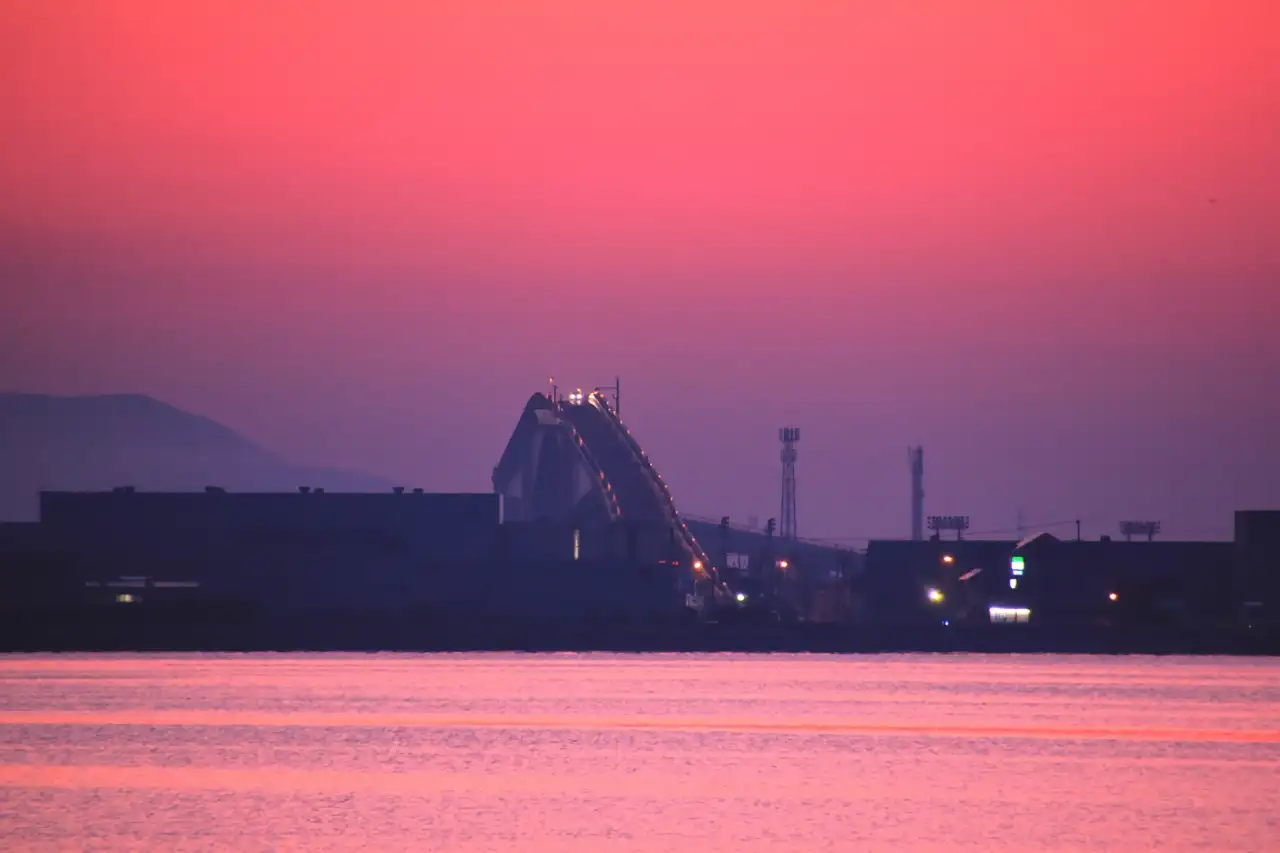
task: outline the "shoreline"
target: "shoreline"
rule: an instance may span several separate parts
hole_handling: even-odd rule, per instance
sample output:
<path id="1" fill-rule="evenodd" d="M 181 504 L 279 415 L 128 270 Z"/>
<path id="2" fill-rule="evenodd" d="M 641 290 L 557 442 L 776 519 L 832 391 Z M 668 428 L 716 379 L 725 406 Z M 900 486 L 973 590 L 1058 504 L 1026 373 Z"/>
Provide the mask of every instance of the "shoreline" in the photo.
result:
<path id="1" fill-rule="evenodd" d="M 181 611 L 133 611 L 91 609 L 74 611 L 0 610 L 0 653 L 81 652 L 464 652 L 764 653 L 889 654 L 909 653 L 1280 656 L 1280 634 L 1206 627 L 1050 625 L 951 625 L 797 623 L 627 623 L 605 620 L 522 620 L 498 616 L 376 611 L 285 614 L 262 612 L 193 613 Z"/>

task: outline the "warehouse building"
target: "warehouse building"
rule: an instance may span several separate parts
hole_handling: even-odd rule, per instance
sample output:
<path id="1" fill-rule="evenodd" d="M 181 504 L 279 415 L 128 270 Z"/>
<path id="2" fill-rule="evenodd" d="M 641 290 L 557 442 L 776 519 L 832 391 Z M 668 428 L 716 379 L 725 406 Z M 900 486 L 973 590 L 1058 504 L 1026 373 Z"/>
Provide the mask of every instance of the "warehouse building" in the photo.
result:
<path id="1" fill-rule="evenodd" d="M 304 487 L 293 493 L 233 493 L 214 486 L 201 492 L 147 492 L 125 487 L 103 492 L 43 492 L 40 524 L 0 526 L 0 589 L 9 600 L 35 604 L 153 605 L 174 602 L 234 603 L 280 611 L 409 608 L 551 618 L 596 615 L 613 618 L 645 618 L 672 611 L 684 602 L 678 593 L 675 566 L 645 565 L 635 559 L 636 542 L 653 532 L 618 524 L 581 528 L 565 523 L 535 522 L 501 523 L 501 497 L 496 494 L 443 494 L 401 489 L 386 493 L 332 493 Z"/>
<path id="2" fill-rule="evenodd" d="M 869 543 L 865 570 L 855 587 L 868 620 L 901 623 L 963 620 L 1083 624 L 1207 626 L 1243 622 L 1262 624 L 1275 618 L 1274 610 L 1280 602 L 1280 511 L 1237 511 L 1235 542 L 1087 540 L 1065 540 L 1043 532 L 1020 541 L 958 540 L 879 540 Z"/>

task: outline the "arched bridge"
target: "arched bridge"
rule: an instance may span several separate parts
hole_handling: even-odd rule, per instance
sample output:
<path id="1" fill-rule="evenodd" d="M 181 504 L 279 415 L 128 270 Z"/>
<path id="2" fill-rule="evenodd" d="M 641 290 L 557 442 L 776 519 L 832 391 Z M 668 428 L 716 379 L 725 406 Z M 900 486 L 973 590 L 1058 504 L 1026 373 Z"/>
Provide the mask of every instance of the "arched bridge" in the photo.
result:
<path id="1" fill-rule="evenodd" d="M 504 519 L 515 522 L 549 521 L 571 522 L 582 527 L 621 527 L 627 532 L 629 559 L 679 565 L 683 584 L 691 591 L 718 595 L 724 591 L 709 560 L 677 510 L 671 492 L 603 393 L 577 393 L 558 400 L 537 392 L 529 400 L 493 475 L 494 490 L 503 496 Z"/>

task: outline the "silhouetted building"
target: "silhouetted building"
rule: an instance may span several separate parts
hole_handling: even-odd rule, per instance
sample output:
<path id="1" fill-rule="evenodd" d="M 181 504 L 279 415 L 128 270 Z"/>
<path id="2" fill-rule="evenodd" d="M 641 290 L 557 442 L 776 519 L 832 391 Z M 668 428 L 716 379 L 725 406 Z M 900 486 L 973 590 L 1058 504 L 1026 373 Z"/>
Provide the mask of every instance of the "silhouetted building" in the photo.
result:
<path id="1" fill-rule="evenodd" d="M 345 494 L 306 490 L 289 493 L 230 493 L 217 487 L 190 493 L 155 493 L 123 488 L 107 492 L 44 492 L 40 524 L 0 524 L 0 598 L 10 606 L 88 603 L 153 604 L 177 600 L 245 603 L 278 611 L 399 608 L 425 608 L 434 612 L 618 620 L 665 618 L 685 611 L 689 570 L 676 515 L 654 521 L 546 519 L 502 522 L 499 494 L 428 494 L 419 490 Z M 1021 541 L 873 540 L 865 555 L 704 521 L 688 522 L 688 528 L 721 568 L 735 594 L 811 620 L 914 624 L 1007 621 L 1049 624 L 1181 625 L 1266 624 L 1280 599 L 1280 511 L 1243 511 L 1236 514 L 1236 541 L 1228 542 L 1067 541 L 1042 533 Z M 656 550 L 643 544 L 665 537 L 669 548 Z"/>
<path id="2" fill-rule="evenodd" d="M 1280 616 L 1280 519 L 1280 510 L 1251 510 L 1235 512 L 1235 564 L 1234 585 L 1237 597 L 1245 611 L 1242 615 L 1249 623 L 1258 617 L 1274 623 Z"/>
<path id="3" fill-rule="evenodd" d="M 867 601 L 864 618 L 894 622 L 967 621 L 1033 621 L 1039 623 L 1157 624 L 1215 624 L 1230 620 L 1242 599 L 1238 577 L 1251 578 L 1252 589 L 1263 589 L 1266 561 L 1280 552 L 1275 543 L 1257 546 L 1257 557 L 1241 558 L 1239 547 L 1229 542 L 1063 540 L 1042 532 L 1019 542 L 972 540 L 950 541 L 873 541 L 868 546 L 866 571 L 855 590 Z M 1240 559 L 1252 560 L 1242 570 Z"/>
<path id="4" fill-rule="evenodd" d="M 1234 548 L 1231 542 L 1137 541 L 1094 540 L 1064 541 L 1045 533 L 1020 542 L 1010 557 L 1020 558 L 1023 569 L 1016 594 L 1010 600 L 1029 607 L 1037 621 L 1063 622 L 1082 621 L 1122 624 L 1205 624 L 1230 620 L 1233 607 L 1233 578 Z"/>
<path id="5" fill-rule="evenodd" d="M 1016 542 L 1000 540 L 872 540 L 868 545 L 865 570 L 855 588 L 855 595 L 864 602 L 858 610 L 865 621 L 905 622 L 935 622 L 959 619 L 986 619 L 989 604 L 1003 602 L 1008 592 L 1008 567 Z"/>
<path id="6" fill-rule="evenodd" d="M 267 602 L 282 609 L 333 606 L 367 606 L 431 598 L 444 579 L 485 565 L 497 540 L 500 501 L 492 494 L 434 494 L 415 492 L 337 494 L 305 489 L 295 493 L 230 493 L 214 487 L 202 492 L 141 492 L 126 487 L 107 492 L 47 492 L 41 495 L 41 523 L 47 541 L 66 554 L 90 589 L 102 589 L 102 597 L 154 598 L 158 590 L 200 590 L 203 597 Z"/>
<path id="7" fill-rule="evenodd" d="M 0 523 L 0 606 L 19 607 L 62 603 L 79 595 L 82 584 L 71 568 L 70 562 L 50 541 L 46 531 L 39 523 Z"/>
<path id="8" fill-rule="evenodd" d="M 42 523 L 0 526 L 0 590 L 29 602 L 147 605 L 176 600 L 249 604 L 277 611 L 419 607 L 440 612 L 542 617 L 649 618 L 682 608 L 675 562 L 651 564 L 625 559 L 631 532 L 626 525 L 541 522 L 500 523 L 499 494 L 431 494 L 420 490 L 342 494 L 304 488 L 292 493 L 232 493 L 212 486 L 203 492 L 145 492 L 126 487 L 107 492 L 47 492 L 41 495 Z"/>

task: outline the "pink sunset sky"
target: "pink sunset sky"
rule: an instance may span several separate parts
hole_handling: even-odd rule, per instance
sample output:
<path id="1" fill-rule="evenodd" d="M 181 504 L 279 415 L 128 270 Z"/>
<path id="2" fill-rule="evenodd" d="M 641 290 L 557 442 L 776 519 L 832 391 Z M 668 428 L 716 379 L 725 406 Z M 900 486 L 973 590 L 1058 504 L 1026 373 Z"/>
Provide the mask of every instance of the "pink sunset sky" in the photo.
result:
<path id="1" fill-rule="evenodd" d="M 593 386 L 623 376 L 623 413 L 689 513 L 764 518 L 778 513 L 778 426 L 800 426 L 799 533 L 823 537 L 905 536 L 908 526 L 907 444 L 924 443 L 929 513 L 969 513 L 977 530 L 1012 528 L 1019 505 L 1029 523 L 1082 517 L 1087 535 L 1113 531 L 1118 518 L 1161 518 L 1170 537 L 1229 536 L 1233 508 L 1280 506 L 1280 6 L 1270 0 L 793 0 L 592 0 L 261 3 L 257 0 L 2 0 L 0 21 L 0 390 L 145 393 L 216 419 L 301 462 L 356 468 L 434 490 L 483 490 L 526 398 L 554 374 L 562 385 Z"/>

